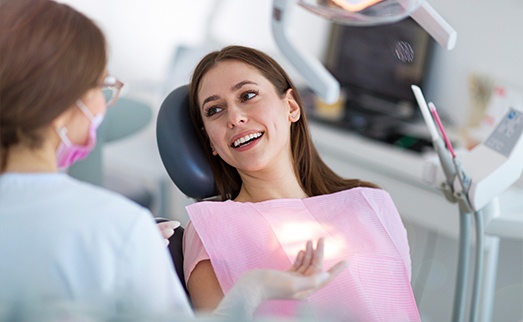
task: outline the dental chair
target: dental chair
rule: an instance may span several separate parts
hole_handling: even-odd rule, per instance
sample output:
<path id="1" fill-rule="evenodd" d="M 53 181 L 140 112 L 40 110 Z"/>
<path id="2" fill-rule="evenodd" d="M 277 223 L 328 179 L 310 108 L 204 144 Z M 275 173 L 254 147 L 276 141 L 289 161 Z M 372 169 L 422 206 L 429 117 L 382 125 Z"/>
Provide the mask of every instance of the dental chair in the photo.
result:
<path id="1" fill-rule="evenodd" d="M 164 100 L 159 110 L 156 127 L 156 138 L 161 159 L 168 174 L 177 187 L 187 196 L 196 200 L 202 200 L 217 195 L 214 178 L 210 166 L 207 161 L 203 149 L 198 140 L 190 118 L 189 109 L 188 86 L 184 85 L 172 91 Z M 182 240 L 184 229 L 180 227 L 175 230 L 175 234 L 170 239 L 169 249 L 176 269 L 183 286 L 187 292 L 183 270 L 183 263 Z"/>
<path id="2" fill-rule="evenodd" d="M 158 114 L 156 132 L 159 151 L 162 161 L 171 179 L 182 192 L 189 197 L 199 201 L 217 195 L 214 179 L 211 168 L 207 161 L 190 118 L 189 109 L 188 85 L 183 85 L 172 91 L 164 100 L 161 106 Z"/>

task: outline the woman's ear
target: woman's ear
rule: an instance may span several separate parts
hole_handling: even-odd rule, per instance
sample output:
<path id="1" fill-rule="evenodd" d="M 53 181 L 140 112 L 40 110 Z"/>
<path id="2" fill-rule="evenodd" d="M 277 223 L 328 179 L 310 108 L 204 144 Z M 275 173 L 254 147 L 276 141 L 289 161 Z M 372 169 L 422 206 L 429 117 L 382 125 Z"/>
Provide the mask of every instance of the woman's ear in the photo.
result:
<path id="1" fill-rule="evenodd" d="M 212 153 L 213 156 L 217 156 L 218 154 L 215 149 L 212 143 L 211 142 L 210 146 Z"/>
<path id="2" fill-rule="evenodd" d="M 295 98 L 293 89 L 291 88 L 287 91 L 285 99 L 287 100 L 287 102 L 289 109 L 289 118 L 290 122 L 297 122 L 300 118 L 301 114 L 301 110 L 299 105 Z"/>
<path id="3" fill-rule="evenodd" d="M 54 119 L 51 123 L 51 124 L 53 128 L 57 128 L 59 129 L 65 127 L 70 121 L 73 117 L 74 112 L 75 112 L 74 108 L 68 108 L 68 109 L 64 111 Z"/>
<path id="4" fill-rule="evenodd" d="M 202 125 L 200 129 L 204 136 L 207 140 L 205 141 L 209 141 L 208 142 L 213 156 L 219 155 L 218 154 L 215 149 L 204 127 Z"/>

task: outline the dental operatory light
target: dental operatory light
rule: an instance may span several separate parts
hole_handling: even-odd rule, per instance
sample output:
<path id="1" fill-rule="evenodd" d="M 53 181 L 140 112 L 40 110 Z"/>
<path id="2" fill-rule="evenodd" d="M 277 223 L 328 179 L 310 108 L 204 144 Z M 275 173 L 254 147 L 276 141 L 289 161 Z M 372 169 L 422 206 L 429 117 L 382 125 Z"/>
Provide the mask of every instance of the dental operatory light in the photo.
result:
<path id="1" fill-rule="evenodd" d="M 454 47 L 456 40 L 456 32 L 425 0 L 273 0 L 272 25 L 273 36 L 278 47 L 283 54 L 294 66 L 309 84 L 313 91 L 327 103 L 333 103 L 338 100 L 340 91 L 340 84 L 317 59 L 297 48 L 290 40 L 287 34 L 287 26 L 291 11 L 295 3 L 312 12 L 336 23 L 359 26 L 367 26 L 384 24 L 398 21 L 410 16 L 424 29 L 444 48 L 449 50 Z"/>
<path id="2" fill-rule="evenodd" d="M 416 9 L 421 5 L 422 0 L 328 0 L 298 0 L 298 4 L 308 10 L 329 20 L 343 24 L 360 25 L 362 26 L 373 25 L 395 22 L 407 17 Z"/>

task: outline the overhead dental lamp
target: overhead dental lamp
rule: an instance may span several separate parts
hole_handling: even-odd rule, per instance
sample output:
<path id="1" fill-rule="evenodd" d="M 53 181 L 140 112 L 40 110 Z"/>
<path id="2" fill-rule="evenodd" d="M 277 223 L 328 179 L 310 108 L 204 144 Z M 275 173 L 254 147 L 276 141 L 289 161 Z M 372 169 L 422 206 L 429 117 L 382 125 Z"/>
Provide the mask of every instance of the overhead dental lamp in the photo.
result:
<path id="1" fill-rule="evenodd" d="M 454 47 L 457 35 L 455 30 L 426 2 L 422 0 L 273 0 L 272 33 L 278 47 L 286 58 L 293 65 L 309 84 L 313 91 L 327 103 L 334 103 L 338 99 L 340 91 L 340 84 L 329 71 L 314 57 L 297 48 L 290 40 L 287 34 L 289 18 L 295 3 L 314 13 L 337 23 L 359 26 L 369 26 L 396 22 L 410 16 L 423 28 L 444 48 L 449 50 Z"/>
<path id="2" fill-rule="evenodd" d="M 335 21 L 343 24 L 360 25 L 375 25 L 385 23 L 395 22 L 406 17 L 420 6 L 422 0 L 407 0 L 403 1 L 391 0 L 320 0 L 298 0 L 299 4 L 306 9 L 319 15 L 329 20 Z"/>

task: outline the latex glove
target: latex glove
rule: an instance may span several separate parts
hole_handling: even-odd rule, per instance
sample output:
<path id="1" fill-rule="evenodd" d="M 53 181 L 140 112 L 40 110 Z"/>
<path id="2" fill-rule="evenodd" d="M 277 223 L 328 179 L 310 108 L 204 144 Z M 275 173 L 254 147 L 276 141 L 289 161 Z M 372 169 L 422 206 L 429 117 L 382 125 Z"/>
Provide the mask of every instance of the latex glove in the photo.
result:
<path id="1" fill-rule="evenodd" d="M 173 236 L 175 232 L 174 230 L 180 226 L 180 222 L 159 217 L 156 217 L 155 219 L 157 223 L 157 228 L 158 226 L 167 247 L 169 244 L 169 238 Z"/>
<path id="2" fill-rule="evenodd" d="M 257 306 L 267 299 L 304 299 L 330 282 L 344 269 L 349 265 L 346 261 L 341 261 L 336 264 L 326 271 L 323 271 L 323 262 L 324 242 L 321 238 L 318 242 L 316 249 L 314 249 L 311 241 L 307 242 L 305 250 L 300 251 L 293 266 L 287 271 L 281 271 L 265 269 L 252 270 L 245 273 L 241 276 L 233 287 L 226 295 L 218 307 L 213 313 L 213 315 L 222 316 L 234 316 L 240 318 L 250 318 Z"/>

